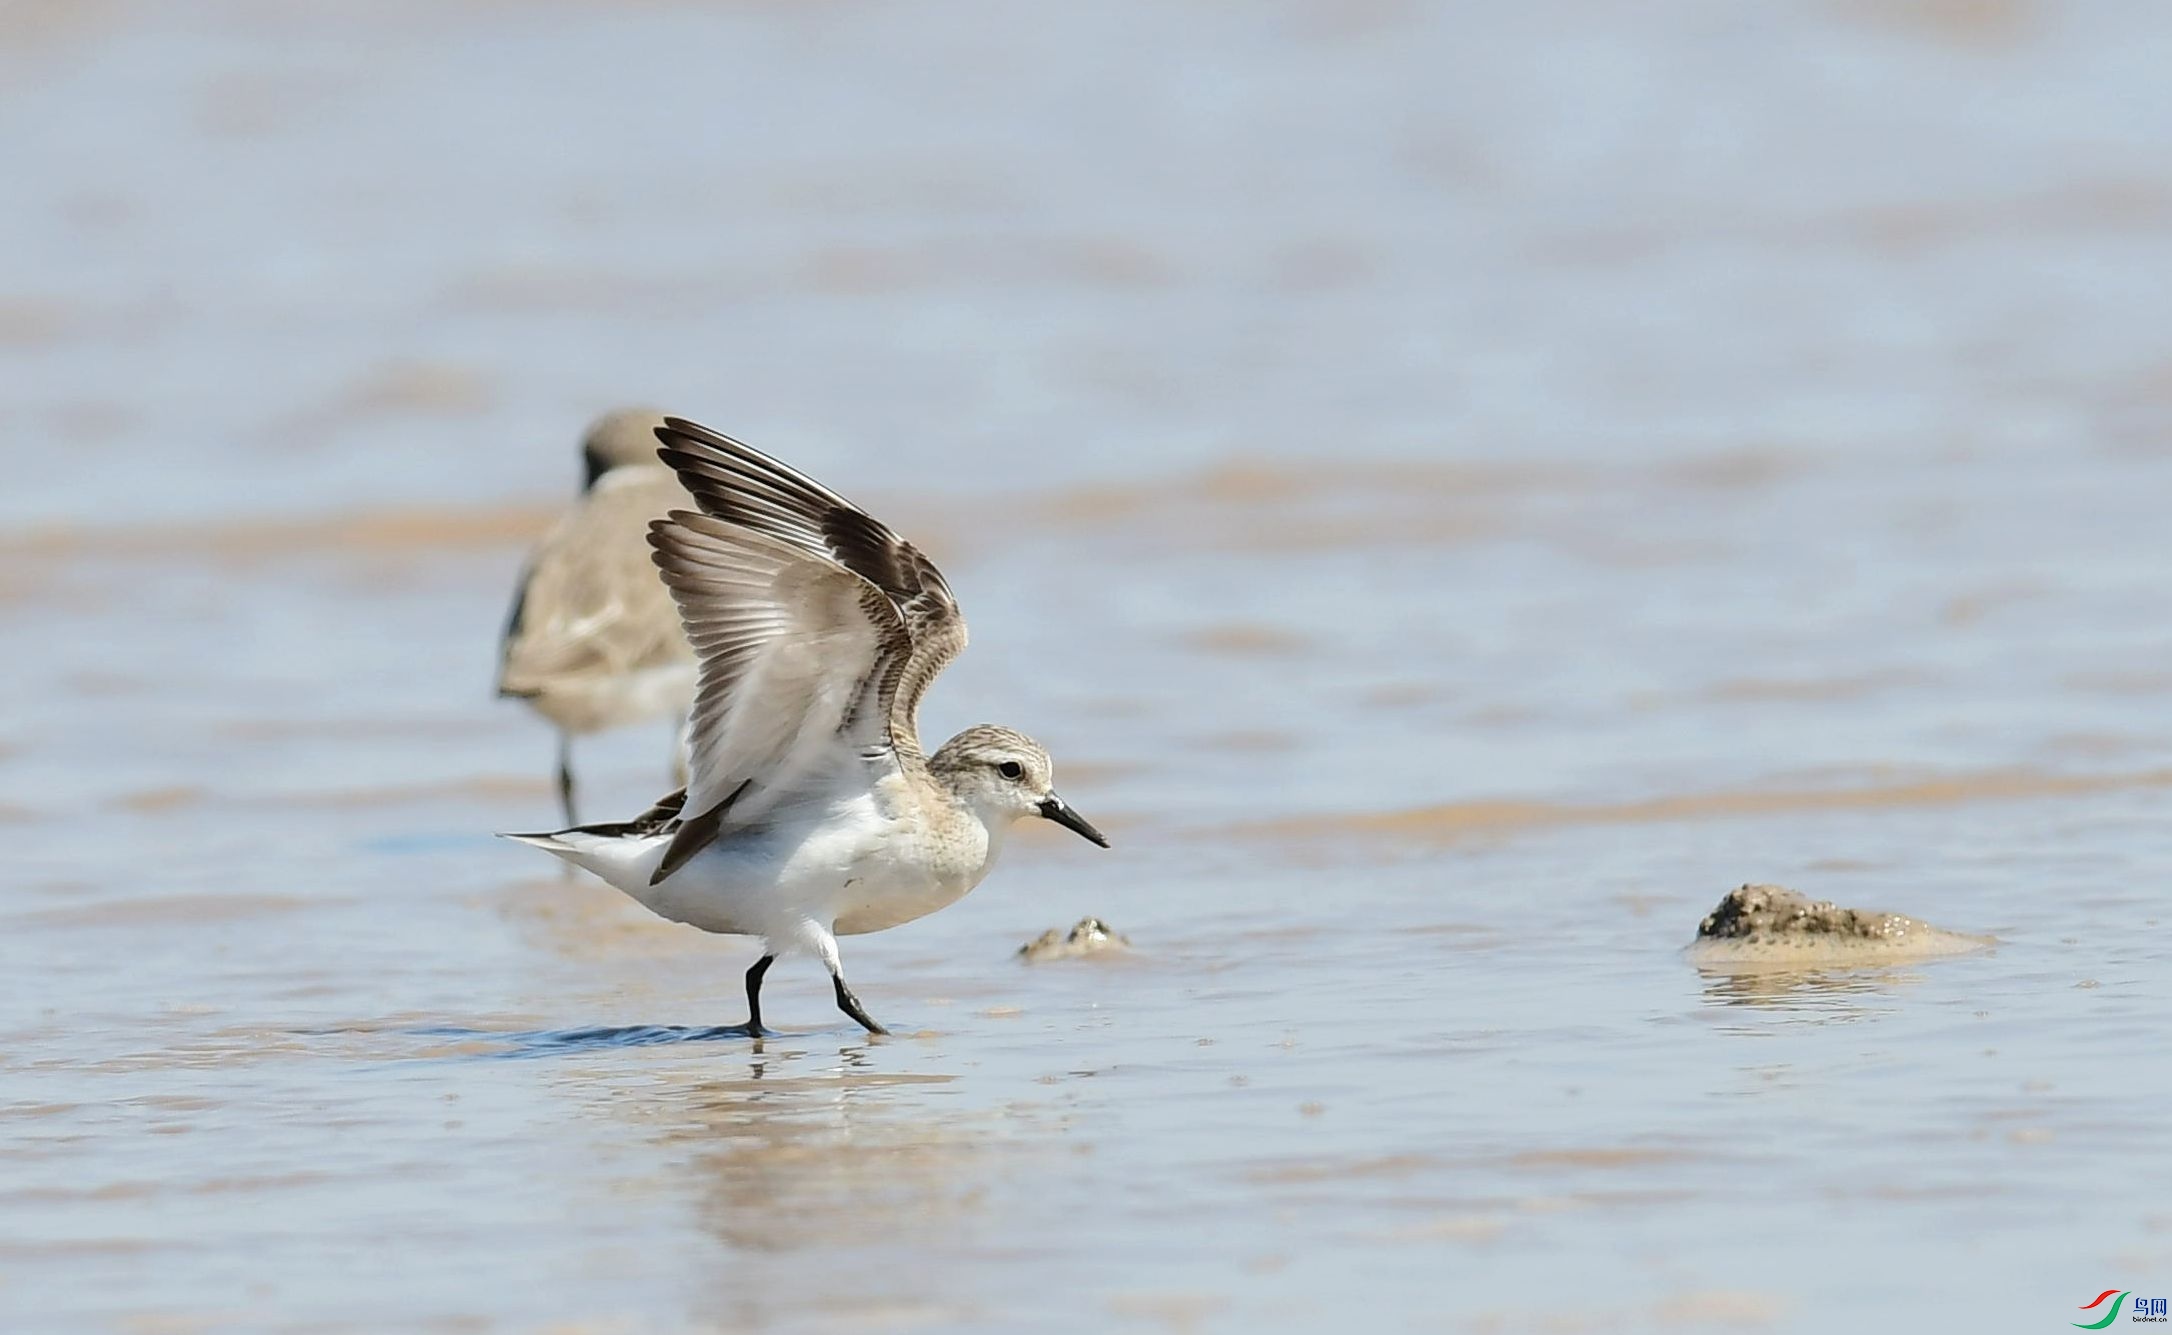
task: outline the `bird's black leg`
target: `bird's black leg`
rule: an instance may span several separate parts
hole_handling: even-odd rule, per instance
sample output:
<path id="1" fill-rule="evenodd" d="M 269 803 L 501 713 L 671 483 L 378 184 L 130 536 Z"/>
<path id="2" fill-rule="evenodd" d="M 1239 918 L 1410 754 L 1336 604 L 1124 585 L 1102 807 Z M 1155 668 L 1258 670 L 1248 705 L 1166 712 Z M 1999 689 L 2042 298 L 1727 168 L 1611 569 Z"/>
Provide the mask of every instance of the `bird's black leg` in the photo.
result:
<path id="1" fill-rule="evenodd" d="M 759 1001 L 759 994 L 765 974 L 776 958 L 772 953 L 759 958 L 745 974 L 749 1019 L 746 1026 L 751 1037 L 763 1037 L 766 1032 L 762 1025 Z"/>
<path id="2" fill-rule="evenodd" d="M 867 1013 L 859 1000 L 840 973 L 832 973 L 837 1004 L 842 1011 L 861 1025 L 871 1034 L 883 1035 L 889 1032 L 871 1018 Z"/>
<path id="3" fill-rule="evenodd" d="M 558 759 L 558 782 L 566 827 L 570 828 L 578 824 L 575 807 L 574 784 L 571 767 L 571 735 L 561 732 Z"/>

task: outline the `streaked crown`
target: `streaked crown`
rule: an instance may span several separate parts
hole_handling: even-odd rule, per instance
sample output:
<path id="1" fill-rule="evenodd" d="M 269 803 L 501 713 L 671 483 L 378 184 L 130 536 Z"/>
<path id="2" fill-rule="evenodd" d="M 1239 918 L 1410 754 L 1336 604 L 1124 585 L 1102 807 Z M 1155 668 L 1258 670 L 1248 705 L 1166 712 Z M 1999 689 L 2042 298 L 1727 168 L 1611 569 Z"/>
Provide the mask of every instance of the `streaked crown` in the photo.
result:
<path id="1" fill-rule="evenodd" d="M 1024 786 L 1033 791 L 1046 791 L 1052 781 L 1052 761 L 1045 749 L 1031 738 L 1016 730 L 998 725 L 982 724 L 967 728 L 949 739 L 929 760 L 930 769 L 940 775 L 958 776 L 975 770 L 999 769 L 1007 764 L 1019 765 Z"/>

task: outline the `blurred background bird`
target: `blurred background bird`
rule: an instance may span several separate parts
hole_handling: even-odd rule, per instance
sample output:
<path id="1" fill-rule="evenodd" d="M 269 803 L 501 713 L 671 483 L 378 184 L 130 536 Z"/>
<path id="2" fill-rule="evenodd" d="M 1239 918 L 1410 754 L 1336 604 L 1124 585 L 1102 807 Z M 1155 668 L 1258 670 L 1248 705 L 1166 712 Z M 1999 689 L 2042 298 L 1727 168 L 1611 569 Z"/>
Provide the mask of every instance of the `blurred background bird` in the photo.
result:
<path id="1" fill-rule="evenodd" d="M 646 534 L 649 521 L 693 503 L 670 469 L 660 464 L 655 430 L 663 415 L 648 408 L 620 408 L 592 422 L 583 440 L 584 487 L 580 500 L 558 520 L 532 553 L 518 585 L 503 637 L 497 693 L 526 701 L 559 729 L 558 785 L 566 822 L 578 822 L 570 755 L 574 737 L 669 715 L 683 720 L 693 697 L 697 668 L 673 603 L 651 560 Z M 683 761 L 675 750 L 673 767 L 683 774 Z"/>

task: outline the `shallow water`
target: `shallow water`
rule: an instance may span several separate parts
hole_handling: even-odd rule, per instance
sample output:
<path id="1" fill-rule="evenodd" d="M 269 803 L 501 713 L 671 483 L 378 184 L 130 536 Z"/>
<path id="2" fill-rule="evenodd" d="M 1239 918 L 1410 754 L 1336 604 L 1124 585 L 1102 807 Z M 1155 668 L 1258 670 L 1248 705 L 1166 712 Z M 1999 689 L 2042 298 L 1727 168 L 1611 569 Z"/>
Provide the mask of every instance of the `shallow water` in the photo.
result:
<path id="1" fill-rule="evenodd" d="M 2172 555 L 2172 184 L 2162 8 L 1977 2 L 1798 6 L 1099 6 L 1023 20 L 1001 6 L 260 6 L 30 3 L 0 13 L 0 412 L 10 485 L 0 493 L 0 824 L 13 853 L 0 904 L 0 1326 L 26 1330 L 1322 1329 L 2060 1329 L 2099 1290 L 2172 1291 L 2166 1118 Z M 770 975 L 770 1042 L 729 1037 L 750 948 L 672 927 L 488 834 L 550 820 L 547 732 L 488 692 L 493 642 L 522 547 L 570 486 L 579 423 L 629 397 L 701 415 L 834 480 L 942 558 L 977 638 L 929 703 L 930 733 L 995 718 L 1036 732 L 1114 850 L 1028 829 L 973 898 L 906 930 L 845 943 L 850 976 L 895 1039 L 859 1036 L 805 960 Z M 1680 953 L 1701 915 L 1746 880 L 1997 936 L 1992 952 L 1889 969 L 1700 973 Z M 663 726 L 585 747 L 592 811 L 631 814 L 663 786 Z M 1126 954 L 1028 967 L 1015 947 L 1092 912 L 1132 938 Z"/>

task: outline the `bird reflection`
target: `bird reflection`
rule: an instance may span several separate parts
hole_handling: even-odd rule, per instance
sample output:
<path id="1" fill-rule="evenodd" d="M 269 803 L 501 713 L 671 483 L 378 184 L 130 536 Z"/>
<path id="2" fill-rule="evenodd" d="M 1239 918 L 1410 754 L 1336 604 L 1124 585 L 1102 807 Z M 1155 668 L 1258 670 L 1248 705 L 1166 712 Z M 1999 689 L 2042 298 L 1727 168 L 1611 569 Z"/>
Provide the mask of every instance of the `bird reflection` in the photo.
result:
<path id="1" fill-rule="evenodd" d="M 959 1317 L 944 1254 L 980 1255 L 1011 1244 L 989 1201 L 1020 1156 L 1058 1147 L 1030 1107 L 959 1108 L 952 1074 L 897 1070 L 899 1053 L 790 1038 L 666 1071 L 651 1070 L 638 1085 L 614 1080 L 596 1092 L 609 1116 L 632 1118 L 652 1129 L 652 1142 L 669 1171 L 642 1175 L 643 1186 L 675 1198 L 723 1255 L 688 1255 L 702 1319 L 734 1327 L 808 1316 L 810 1303 L 850 1318 Z M 849 1272 L 856 1278 L 840 1287 L 836 1276 Z"/>

